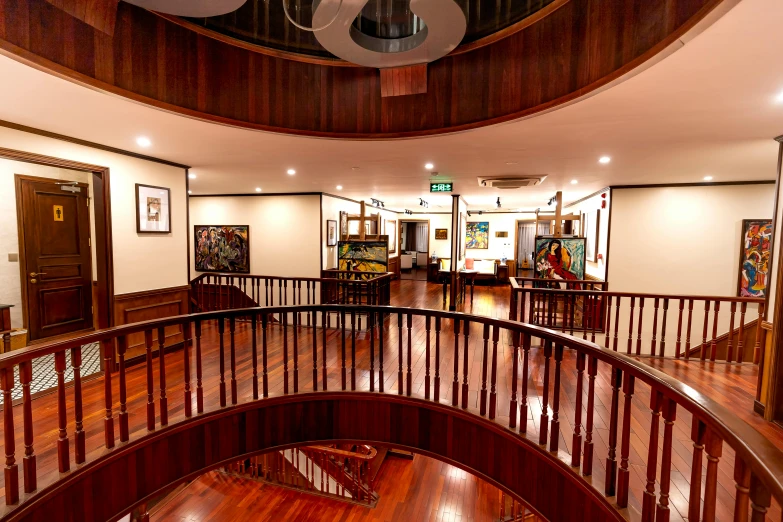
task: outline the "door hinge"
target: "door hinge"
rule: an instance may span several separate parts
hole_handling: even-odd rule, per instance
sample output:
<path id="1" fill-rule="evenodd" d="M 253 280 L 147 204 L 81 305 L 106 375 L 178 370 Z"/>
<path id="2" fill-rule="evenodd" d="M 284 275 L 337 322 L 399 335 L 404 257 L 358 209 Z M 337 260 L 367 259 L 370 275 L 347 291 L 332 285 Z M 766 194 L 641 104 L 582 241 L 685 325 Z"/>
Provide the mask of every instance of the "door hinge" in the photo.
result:
<path id="1" fill-rule="evenodd" d="M 88 208 L 89 206 L 90 200 L 89 196 L 86 200 L 86 204 Z"/>
<path id="2" fill-rule="evenodd" d="M 91 246 L 91 238 L 88 237 L 88 246 Z"/>

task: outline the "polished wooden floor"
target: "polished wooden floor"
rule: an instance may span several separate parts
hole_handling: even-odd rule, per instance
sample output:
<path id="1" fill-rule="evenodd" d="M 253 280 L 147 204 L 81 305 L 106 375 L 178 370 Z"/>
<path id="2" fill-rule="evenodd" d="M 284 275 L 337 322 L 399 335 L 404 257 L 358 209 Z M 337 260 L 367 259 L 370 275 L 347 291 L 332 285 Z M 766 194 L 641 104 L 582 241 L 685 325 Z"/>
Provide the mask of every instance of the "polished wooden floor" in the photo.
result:
<path id="1" fill-rule="evenodd" d="M 152 511 L 151 521 L 213 522 L 288 521 L 315 522 L 337 521 L 348 522 L 386 522 L 409 521 L 436 522 L 497 522 L 500 511 L 499 489 L 455 467 L 417 454 L 412 461 L 388 456 L 375 483 L 380 499 L 374 508 L 367 507 L 232 476 L 216 471 L 205 474 L 166 500 L 163 504 Z"/>
<path id="2" fill-rule="evenodd" d="M 647 361 L 728 407 L 783 449 L 783 430 L 762 420 L 752 409 L 757 368 L 749 364 Z M 648 387 L 638 385 L 632 403 L 631 494 L 628 518 L 638 518 L 645 479 L 650 420 Z M 682 520 L 686 516 L 691 462 L 690 415 L 679 411 L 675 431 L 671 496 L 672 520 Z M 33 410 L 36 452 L 41 485 L 45 484 L 44 473 L 56 468 L 57 412 L 56 395 L 48 395 L 34 399 Z M 603 484 L 608 444 L 609 407 L 611 400 L 608 369 L 600 365 L 596 385 L 595 452 L 593 484 Z M 566 352 L 563 362 L 561 388 L 560 456 L 566 459 L 570 453 L 573 427 L 576 370 L 573 354 Z M 100 452 L 103 444 L 103 380 L 84 383 L 84 423 L 87 436 L 87 452 Z M 400 281 L 392 284 L 392 304 L 417 308 L 443 308 L 441 286 L 418 281 Z M 129 369 L 127 376 L 128 404 L 132 436 L 146 432 L 146 375 L 143 365 Z M 468 302 L 461 309 L 466 313 L 503 318 L 508 316 L 509 287 L 477 287 L 473 303 Z M 218 403 L 217 334 L 214 327 L 205 326 L 202 339 L 205 401 L 210 411 Z M 528 436 L 537 440 L 542 403 L 543 357 L 538 348 L 532 348 L 529 375 Z M 180 352 L 166 356 L 169 412 L 169 423 L 184 419 L 183 390 L 183 360 Z M 252 398 L 252 374 L 249 342 L 250 328 L 246 322 L 237 325 L 237 376 L 240 401 Z M 720 464 L 717 521 L 731 520 L 735 490 L 733 479 L 734 453 L 726 446 Z M 269 359 L 270 395 L 283 392 L 282 327 L 276 326 L 269 331 Z M 508 422 L 502 416 L 507 410 L 510 388 L 512 348 L 501 339 L 498 356 L 498 387 L 499 423 Z M 397 338 L 396 317 L 388 325 L 384 357 L 384 390 L 389 393 L 397 393 Z M 424 327 L 422 318 L 416 318 L 413 331 L 413 353 L 414 393 L 424 395 Z M 299 389 L 305 391 L 313 389 L 309 329 L 303 328 L 300 335 Z M 327 345 L 328 384 L 330 389 L 340 389 L 337 331 L 329 331 Z M 357 389 L 366 391 L 370 379 L 368 342 L 364 333 L 357 342 Z M 453 360 L 453 351 L 445 348 L 441 354 L 441 399 L 450 400 Z M 480 356 L 471 360 L 469 365 L 470 407 L 477 408 L 480 385 Z M 17 460 L 21 464 L 23 453 L 21 408 L 15 409 Z M 74 432 L 72 394 L 68 394 L 68 435 Z M 444 347 L 453 346 L 453 334 L 444 326 L 442 340 Z M 471 332 L 471 349 L 476 349 L 482 333 Z M 118 382 L 114 379 L 114 416 L 118 411 Z M 773 505 L 772 519 L 780 519 L 780 509 Z M 156 360 L 154 378 L 157 399 L 158 365 Z M 195 372 L 192 368 L 193 384 L 195 388 Z"/>

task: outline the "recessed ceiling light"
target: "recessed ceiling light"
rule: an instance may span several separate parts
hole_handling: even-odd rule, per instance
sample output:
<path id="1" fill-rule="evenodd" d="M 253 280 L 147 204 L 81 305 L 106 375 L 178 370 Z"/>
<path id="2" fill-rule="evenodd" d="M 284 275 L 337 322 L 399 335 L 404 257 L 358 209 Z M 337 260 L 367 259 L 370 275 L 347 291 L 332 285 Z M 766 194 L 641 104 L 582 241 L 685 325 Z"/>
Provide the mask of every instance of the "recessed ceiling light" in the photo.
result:
<path id="1" fill-rule="evenodd" d="M 296 170 L 292 169 L 288 169 L 287 172 L 288 175 L 292 175 L 296 174 Z"/>
<path id="2" fill-rule="evenodd" d="M 342 185 L 337 185 L 336 188 L 337 190 L 341 190 L 343 189 Z"/>
<path id="3" fill-rule="evenodd" d="M 434 167 L 435 166 L 431 163 L 426 163 L 425 165 L 425 169 L 430 170 L 432 170 Z"/>
<path id="4" fill-rule="evenodd" d="M 575 180 L 571 180 L 571 184 L 576 185 L 574 184 L 578 184 L 578 180 L 574 179 Z"/>
<path id="5" fill-rule="evenodd" d="M 256 187 L 255 190 L 257 192 L 261 192 L 262 190 L 262 188 L 260 187 Z"/>
<path id="6" fill-rule="evenodd" d="M 359 168 L 361 167 L 356 166 L 352 167 L 353 172 L 354 171 L 357 171 L 361 169 Z"/>
<path id="7" fill-rule="evenodd" d="M 610 163 L 611 159 L 609 156 L 603 156 L 599 158 L 599 163 L 603 164 L 607 164 Z"/>
<path id="8" fill-rule="evenodd" d="M 137 144 L 142 147 L 147 147 L 151 146 L 151 141 L 148 137 L 141 136 L 136 139 Z"/>
<path id="9" fill-rule="evenodd" d="M 193 173 L 189 173 L 188 176 L 189 179 L 196 179 L 197 175 Z"/>
<path id="10" fill-rule="evenodd" d="M 187 190 L 188 194 L 192 194 L 192 190 L 188 190 L 188 192 Z"/>
<path id="11" fill-rule="evenodd" d="M 776 96 L 775 101 L 777 103 L 783 103 L 783 91 L 782 91 Z"/>
<path id="12" fill-rule="evenodd" d="M 505 163 L 507 164 L 505 165 L 516 165 L 519 163 L 514 161 L 509 161 Z"/>
<path id="13" fill-rule="evenodd" d="M 706 176 L 702 179 L 704 179 L 704 181 L 712 181 L 713 179 L 713 177 L 711 176 Z"/>

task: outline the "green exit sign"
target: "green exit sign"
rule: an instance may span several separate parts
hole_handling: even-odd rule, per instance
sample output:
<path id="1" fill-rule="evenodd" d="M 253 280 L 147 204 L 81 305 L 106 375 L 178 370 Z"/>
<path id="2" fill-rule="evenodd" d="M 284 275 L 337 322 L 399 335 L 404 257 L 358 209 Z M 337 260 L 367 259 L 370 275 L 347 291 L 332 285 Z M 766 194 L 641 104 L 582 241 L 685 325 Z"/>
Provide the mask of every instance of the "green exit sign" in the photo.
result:
<path id="1" fill-rule="evenodd" d="M 442 182 L 438 183 L 431 183 L 430 188 L 430 192 L 452 192 L 453 188 L 453 184 L 450 182 Z"/>

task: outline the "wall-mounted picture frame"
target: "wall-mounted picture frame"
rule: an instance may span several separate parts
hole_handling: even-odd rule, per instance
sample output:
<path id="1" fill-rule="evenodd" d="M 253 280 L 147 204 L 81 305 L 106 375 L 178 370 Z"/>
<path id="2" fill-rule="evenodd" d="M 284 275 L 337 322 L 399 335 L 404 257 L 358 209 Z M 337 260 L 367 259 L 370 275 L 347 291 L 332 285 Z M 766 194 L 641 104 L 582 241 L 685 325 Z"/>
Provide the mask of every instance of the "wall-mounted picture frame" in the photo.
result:
<path id="1" fill-rule="evenodd" d="M 499 231 L 495 232 L 495 237 L 498 238 L 507 238 L 508 236 L 508 232 L 506 231 Z"/>
<path id="2" fill-rule="evenodd" d="M 741 227 L 740 253 L 738 271 L 738 285 L 737 296 L 744 297 L 765 298 L 768 290 L 768 273 L 770 268 L 771 245 L 773 234 L 771 219 L 743 219 Z"/>
<path id="3" fill-rule="evenodd" d="M 447 240 L 448 238 L 448 229 L 442 228 L 440 229 L 435 229 L 435 239 L 438 240 Z"/>
<path id="4" fill-rule="evenodd" d="M 337 220 L 327 220 L 327 246 L 337 246 Z"/>
<path id="5" fill-rule="evenodd" d="M 397 252 L 397 220 L 387 220 L 385 224 L 386 230 L 386 235 L 388 235 L 389 241 L 389 254 L 393 254 Z"/>
<path id="6" fill-rule="evenodd" d="M 203 272 L 250 273 L 249 257 L 250 252 L 249 245 L 249 225 L 194 225 L 195 271 Z"/>
<path id="7" fill-rule="evenodd" d="M 170 188 L 139 184 L 135 184 L 137 233 L 166 234 L 171 233 L 171 219 Z"/>
<path id="8" fill-rule="evenodd" d="M 489 249 L 489 222 L 468 222 L 467 225 L 465 240 L 467 249 Z"/>

